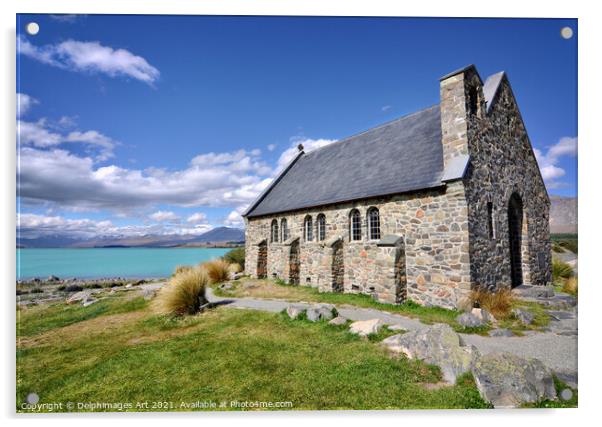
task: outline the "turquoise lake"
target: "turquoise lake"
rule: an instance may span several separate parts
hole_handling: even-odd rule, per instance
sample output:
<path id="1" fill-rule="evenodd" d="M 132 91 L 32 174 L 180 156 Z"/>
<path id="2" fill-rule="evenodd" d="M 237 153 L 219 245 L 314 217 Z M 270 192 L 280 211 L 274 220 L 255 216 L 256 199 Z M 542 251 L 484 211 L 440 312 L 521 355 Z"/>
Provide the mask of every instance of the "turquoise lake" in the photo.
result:
<path id="1" fill-rule="evenodd" d="M 104 248 L 74 249 L 53 248 L 49 249 L 17 249 L 17 279 L 27 279 L 37 277 L 44 278 L 53 275 L 63 278 L 135 277 L 140 278 L 165 277 L 170 275 L 177 265 L 193 265 L 201 262 L 220 257 L 231 249 L 225 248 Z"/>

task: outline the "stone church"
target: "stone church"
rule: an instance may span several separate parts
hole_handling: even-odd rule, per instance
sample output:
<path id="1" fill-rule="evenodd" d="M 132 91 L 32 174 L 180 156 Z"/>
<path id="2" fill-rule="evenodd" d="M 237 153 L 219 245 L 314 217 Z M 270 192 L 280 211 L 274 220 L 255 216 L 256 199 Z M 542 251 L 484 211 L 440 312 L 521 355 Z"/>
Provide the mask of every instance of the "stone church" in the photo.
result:
<path id="1" fill-rule="evenodd" d="M 300 146 L 297 155 L 243 215 L 246 227 L 246 273 L 257 278 L 279 278 L 291 284 L 315 287 L 321 291 L 369 294 L 383 303 L 401 303 L 408 299 L 421 304 L 454 308 L 475 287 L 494 289 L 524 285 L 545 285 L 551 283 L 551 247 L 549 235 L 549 200 L 530 141 L 507 75 L 503 71 L 488 77 L 484 83 L 473 64 L 440 78 L 440 103 L 307 153 Z"/>

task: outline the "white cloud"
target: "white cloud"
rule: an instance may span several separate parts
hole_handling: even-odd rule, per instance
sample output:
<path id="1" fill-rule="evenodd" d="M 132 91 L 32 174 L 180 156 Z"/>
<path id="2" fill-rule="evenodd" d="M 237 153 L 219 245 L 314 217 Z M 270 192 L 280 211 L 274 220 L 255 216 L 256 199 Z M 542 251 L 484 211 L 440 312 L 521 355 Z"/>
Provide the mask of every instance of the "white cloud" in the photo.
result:
<path id="1" fill-rule="evenodd" d="M 65 150 L 52 147 L 46 151 L 35 147 L 21 146 L 20 154 L 18 190 L 26 203 L 54 203 L 66 209 L 108 209 L 118 213 L 158 205 L 171 205 L 187 207 L 200 206 L 220 207 L 245 205 L 249 203 L 269 184 L 271 169 L 252 152 L 212 153 L 195 157 L 185 169 L 171 170 L 158 168 L 130 169 L 114 165 L 96 167 L 93 158 L 76 155 Z"/>
<path id="2" fill-rule="evenodd" d="M 385 112 L 392 108 L 392 106 L 390 105 L 383 105 L 385 106 L 381 107 L 381 111 Z"/>
<path id="3" fill-rule="evenodd" d="M 67 23 L 75 23 L 80 16 L 84 16 L 86 15 L 70 14 L 50 14 L 52 15 L 48 15 L 48 17 L 56 21 Z"/>
<path id="4" fill-rule="evenodd" d="M 148 216 L 152 219 L 159 222 L 174 222 L 179 220 L 180 219 L 178 215 L 171 211 L 157 211 Z"/>
<path id="5" fill-rule="evenodd" d="M 34 105 L 39 104 L 39 101 L 29 95 L 22 93 L 17 93 L 17 117 L 21 117 L 27 113 Z"/>
<path id="6" fill-rule="evenodd" d="M 559 140 L 559 142 L 549 147 L 545 153 L 536 148 L 534 150 L 544 181 L 546 181 L 546 185 L 549 189 L 553 188 L 557 188 L 563 184 L 557 180 L 566 174 L 566 171 L 558 165 L 562 157 L 575 157 L 577 154 L 577 145 L 578 141 L 577 137 L 564 137 Z"/>
<path id="7" fill-rule="evenodd" d="M 146 236 L 150 235 L 163 236 L 175 235 L 184 236 L 194 236 L 202 234 L 212 229 L 210 224 L 190 225 L 154 223 L 150 224 L 117 226 L 110 220 L 72 219 L 56 215 L 50 216 L 28 213 L 23 214 L 17 214 L 17 228 L 19 237 L 28 239 L 49 236 L 63 236 L 80 239 L 99 238 L 113 238 L 118 237 L 122 238 Z"/>
<path id="8" fill-rule="evenodd" d="M 17 125 L 18 140 L 20 144 L 25 146 L 30 145 L 39 148 L 47 148 L 56 146 L 67 143 L 81 143 L 85 145 L 89 148 L 94 148 L 99 149 L 95 160 L 103 161 L 113 157 L 113 150 L 117 142 L 95 130 L 83 131 L 74 131 L 62 135 L 49 127 L 46 120 L 42 119 L 37 122 L 30 122 L 18 120 Z"/>
<path id="9" fill-rule="evenodd" d="M 207 217 L 206 213 L 198 212 L 191 215 L 187 218 L 187 222 L 197 224 L 202 223 L 200 224 L 208 222 L 207 221 Z"/>
<path id="10" fill-rule="evenodd" d="M 272 152 L 273 151 L 274 151 L 277 146 L 277 144 L 269 144 L 267 147 L 268 151 Z"/>
<path id="11" fill-rule="evenodd" d="M 20 36 L 18 40 L 18 52 L 35 60 L 55 67 L 72 71 L 98 73 L 106 74 L 111 77 L 123 76 L 133 78 L 151 85 L 160 77 L 160 71 L 148 63 L 143 57 L 135 55 L 126 49 L 116 49 L 101 45 L 98 41 L 88 42 L 69 40 L 53 45 L 37 46 L 32 44 L 25 38 Z"/>
<path id="12" fill-rule="evenodd" d="M 242 213 L 246 210 L 246 206 L 244 205 L 238 207 L 230 212 L 224 221 L 224 225 L 232 227 L 242 228 L 244 225 L 244 221 L 242 217 Z"/>
<path id="13" fill-rule="evenodd" d="M 332 143 L 336 142 L 336 140 L 328 139 L 292 138 L 289 148 L 284 151 L 280 156 L 278 160 L 276 168 L 275 173 L 278 173 L 284 169 L 293 159 L 297 154 L 299 152 L 298 148 L 299 144 L 302 144 L 306 153 L 319 148 L 323 147 Z"/>

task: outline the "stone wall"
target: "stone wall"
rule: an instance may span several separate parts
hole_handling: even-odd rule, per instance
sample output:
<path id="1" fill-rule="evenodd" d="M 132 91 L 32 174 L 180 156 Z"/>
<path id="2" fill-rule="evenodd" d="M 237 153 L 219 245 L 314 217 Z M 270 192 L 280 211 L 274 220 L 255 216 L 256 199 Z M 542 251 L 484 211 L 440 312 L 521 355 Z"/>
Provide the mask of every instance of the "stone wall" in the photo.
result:
<path id="1" fill-rule="evenodd" d="M 473 68 L 455 77 L 455 84 L 464 86 L 465 103 L 456 105 L 456 114 L 467 114 L 467 131 L 465 140 L 470 158 L 470 163 L 465 182 L 469 221 L 470 243 L 471 277 L 474 286 L 483 286 L 491 289 L 513 285 L 511 274 L 511 249 L 509 211 L 510 199 L 514 193 L 522 205 L 522 217 L 519 226 L 521 283 L 546 286 L 551 280 L 551 248 L 549 234 L 549 199 L 523 122 L 508 80 L 504 76 L 489 113 L 485 104 L 480 79 Z M 472 102 L 476 108 L 471 113 L 470 96 L 477 96 Z M 453 111 L 447 111 L 447 115 L 454 116 Z M 490 210 L 492 230 L 490 226 Z"/>
<path id="2" fill-rule="evenodd" d="M 470 290 L 469 242 L 466 201 L 462 182 L 458 181 L 440 189 L 417 193 L 370 199 L 319 208 L 302 210 L 285 214 L 246 219 L 246 273 L 256 278 L 257 253 L 258 243 L 268 239 L 268 277 L 277 277 L 289 282 L 288 267 L 291 240 L 299 237 L 300 265 L 300 284 L 319 288 L 323 291 L 333 291 L 333 256 L 336 245 L 341 244 L 344 263 L 344 292 L 369 294 L 382 302 L 395 303 L 405 296 L 413 301 L 447 307 L 456 307 L 460 298 Z M 380 210 L 381 236 L 393 235 L 400 236 L 405 244 L 405 270 L 396 267 L 395 262 L 401 249 L 395 246 L 378 246 L 378 242 L 369 240 L 367 230 L 367 210 L 374 206 Z M 303 238 L 303 223 L 306 215 L 311 215 L 315 226 L 315 218 L 320 212 L 326 215 L 326 238 L 322 243 L 315 240 L 307 243 Z M 269 242 L 271 221 L 276 217 L 279 221 L 283 217 L 287 219 L 290 239 L 286 242 Z M 359 209 L 362 219 L 362 241 L 349 241 L 349 214 L 353 208 Z M 396 287 L 404 273 L 407 289 L 401 290 Z"/>

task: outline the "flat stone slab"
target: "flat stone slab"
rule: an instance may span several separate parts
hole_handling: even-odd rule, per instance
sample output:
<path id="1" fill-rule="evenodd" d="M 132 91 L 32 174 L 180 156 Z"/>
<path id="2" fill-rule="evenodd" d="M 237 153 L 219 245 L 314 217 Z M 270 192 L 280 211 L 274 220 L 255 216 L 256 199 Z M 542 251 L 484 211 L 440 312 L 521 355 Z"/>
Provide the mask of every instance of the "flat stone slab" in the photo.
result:
<path id="1" fill-rule="evenodd" d="M 479 358 L 474 365 L 472 372 L 478 389 L 482 397 L 496 408 L 514 408 L 526 403 L 533 403 L 548 399 L 555 400 L 557 396 L 551 371 L 540 361 L 536 359 L 524 359 L 509 353 L 493 353 Z"/>
<path id="2" fill-rule="evenodd" d="M 371 320 L 359 321 L 354 322 L 350 326 L 350 332 L 361 336 L 365 336 L 378 333 L 385 324 L 379 319 L 369 319 Z"/>

